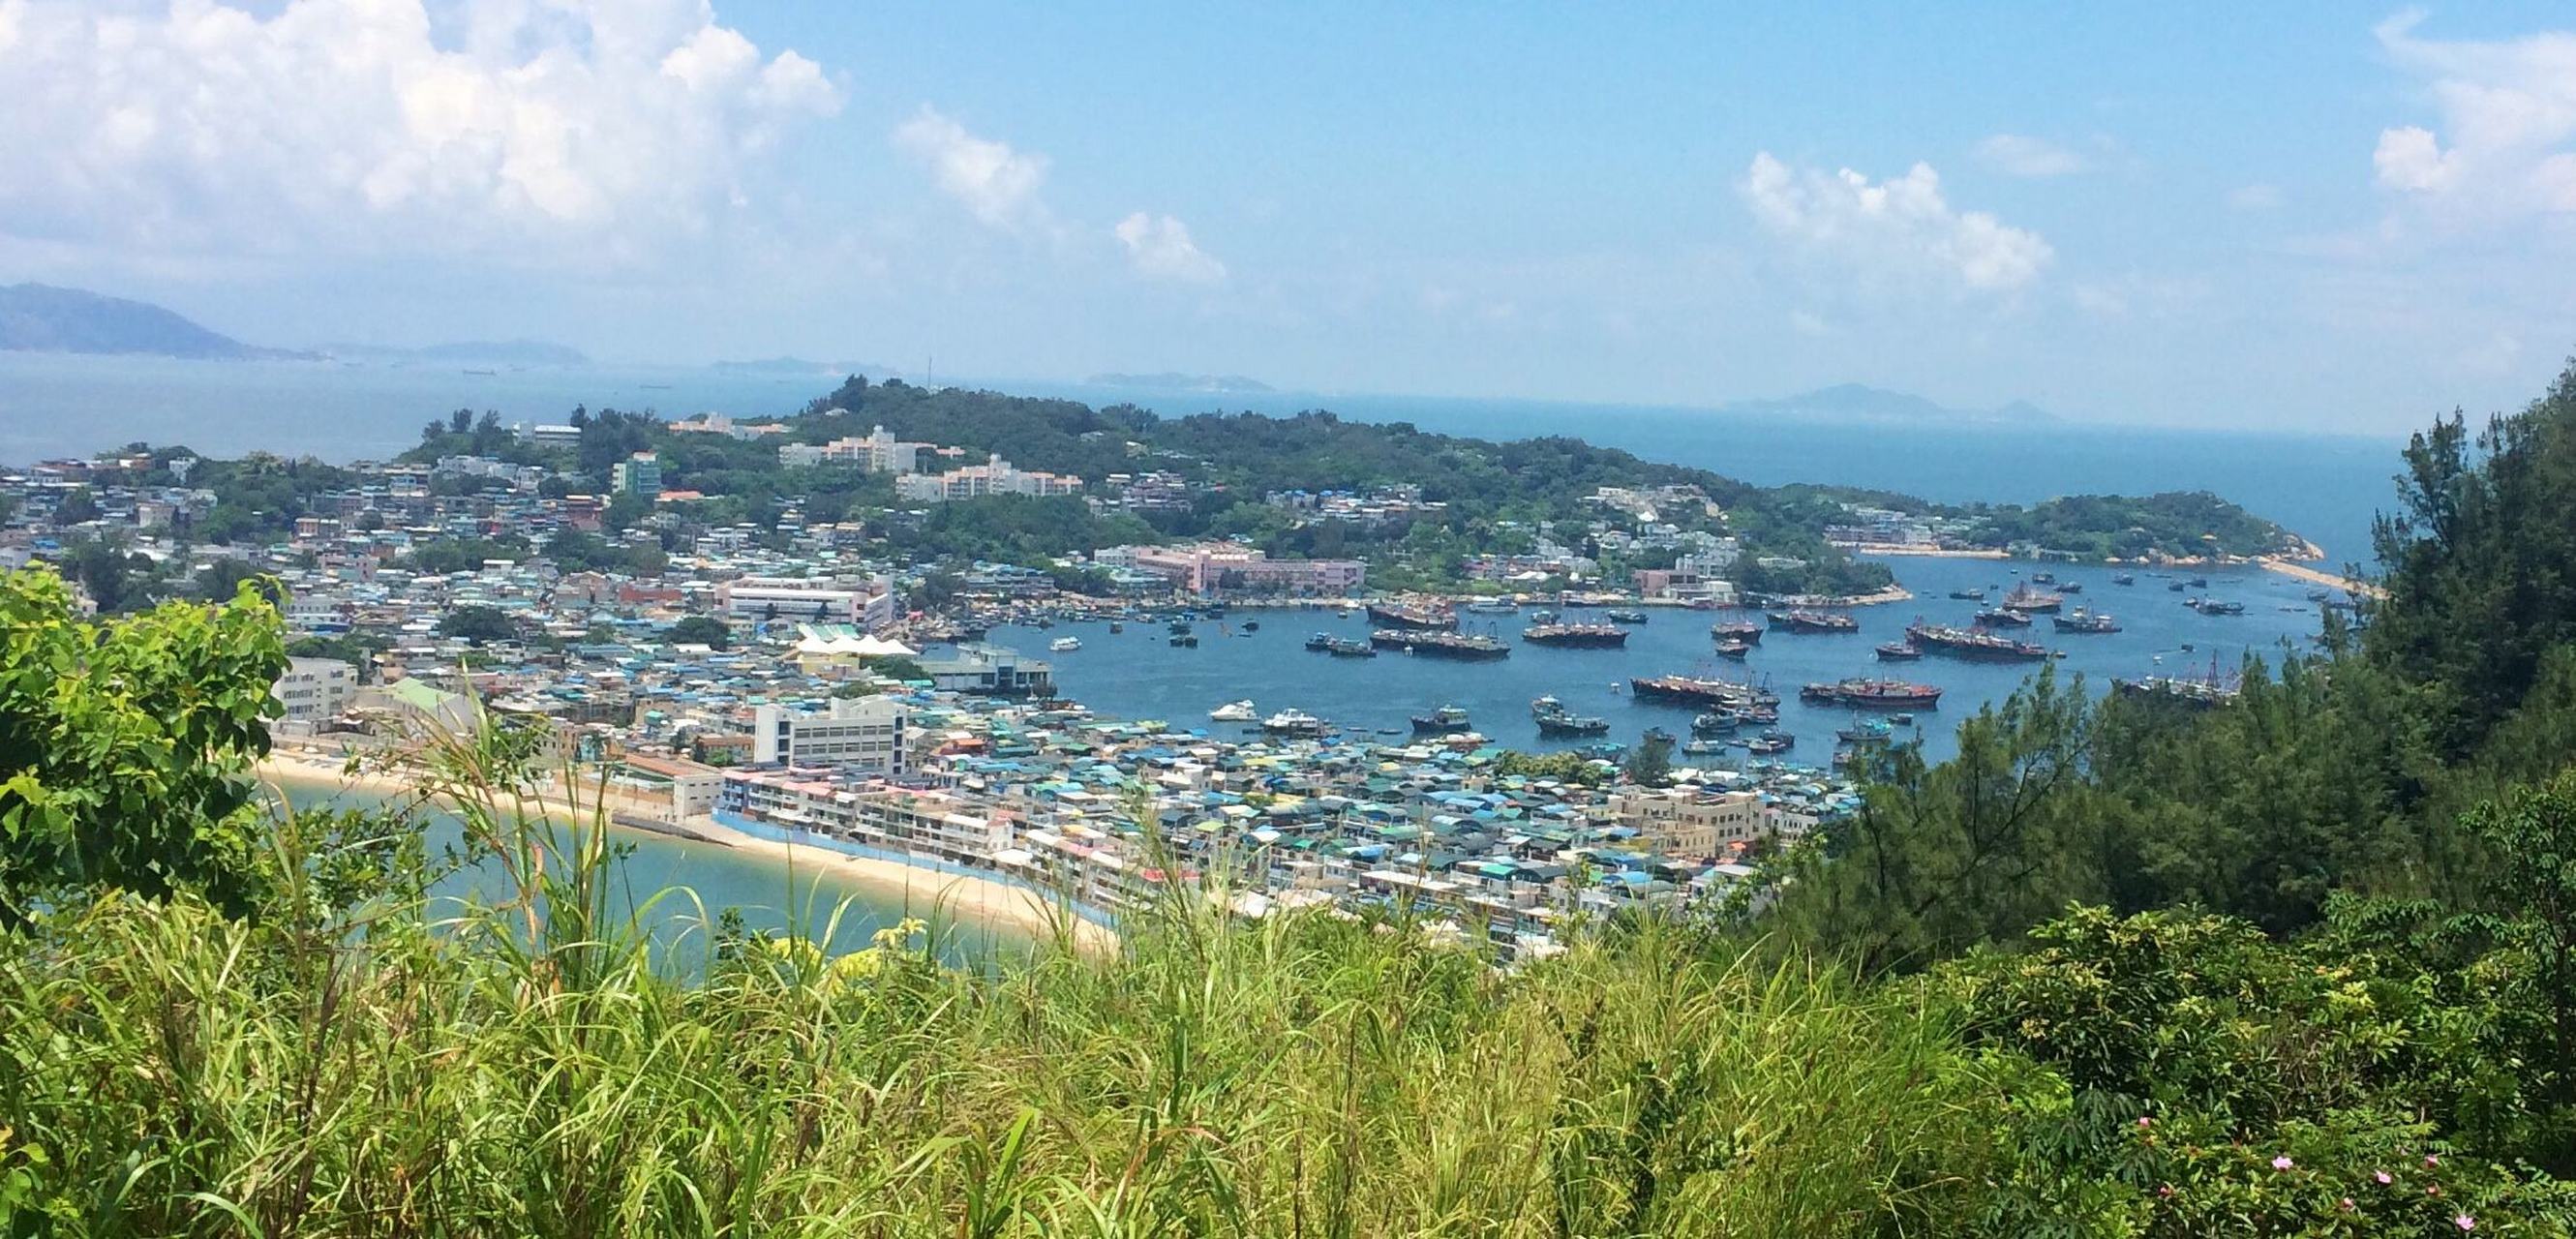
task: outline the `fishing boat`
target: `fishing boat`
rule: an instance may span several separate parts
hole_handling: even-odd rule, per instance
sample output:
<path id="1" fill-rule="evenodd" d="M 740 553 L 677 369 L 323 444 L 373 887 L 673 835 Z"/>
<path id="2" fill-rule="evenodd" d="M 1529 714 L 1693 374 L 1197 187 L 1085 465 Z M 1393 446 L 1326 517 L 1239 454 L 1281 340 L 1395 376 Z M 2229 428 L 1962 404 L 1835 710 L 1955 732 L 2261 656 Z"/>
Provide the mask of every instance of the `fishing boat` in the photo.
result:
<path id="1" fill-rule="evenodd" d="M 1263 720 L 1261 726 L 1265 732 L 1278 736 L 1307 737 L 1320 736 L 1326 728 L 1325 721 L 1315 716 L 1293 708 L 1280 711 Z"/>
<path id="2" fill-rule="evenodd" d="M 1983 589 L 1967 588 L 1948 590 L 1948 597 L 1955 600 L 1961 600 L 1982 603 L 1986 601 L 1987 595 Z"/>
<path id="3" fill-rule="evenodd" d="M 1324 651 L 1336 658 L 1375 658 L 1378 652 L 1375 646 L 1369 642 L 1353 638 L 1328 638 Z"/>
<path id="4" fill-rule="evenodd" d="M 1307 650 L 1314 652 L 1325 652 L 1329 650 L 1335 638 L 1329 634 L 1321 632 L 1315 632 L 1305 641 L 1304 646 Z"/>
<path id="5" fill-rule="evenodd" d="M 1729 711 L 1714 711 L 1699 714 L 1692 720 L 1691 731 L 1694 736 L 1713 736 L 1731 733 L 1742 723 L 1739 716 Z"/>
<path id="6" fill-rule="evenodd" d="M 2190 600 L 2187 604 L 2205 616 L 2236 616 L 2244 614 L 2246 607 L 2240 602 L 2201 598 Z"/>
<path id="7" fill-rule="evenodd" d="M 1737 641 L 1750 645 L 1758 645 L 1765 631 L 1762 625 L 1746 621 L 1719 622 L 1710 627 L 1710 636 L 1719 641 Z"/>
<path id="8" fill-rule="evenodd" d="M 1606 618 L 1615 623 L 1641 625 L 1648 622 L 1648 616 L 1642 609 L 1612 608 L 1604 611 Z"/>
<path id="9" fill-rule="evenodd" d="M 2111 582 L 2116 586 L 2134 586 L 2136 577 L 2132 574 L 2123 572 L 2111 575 Z"/>
<path id="10" fill-rule="evenodd" d="M 1793 735 L 1775 730 L 1768 730 L 1743 742 L 1748 752 L 1758 755 L 1769 755 L 1785 752 L 1794 747 L 1795 739 Z"/>
<path id="11" fill-rule="evenodd" d="M 1122 621 L 1111 620 L 1108 625 L 1108 631 L 1114 635 L 1124 633 L 1124 625 Z"/>
<path id="12" fill-rule="evenodd" d="M 2026 582 L 2017 586 L 2005 596 L 2001 603 L 2002 607 L 2025 614 L 2055 612 L 2063 605 L 2063 596 L 2053 592 L 2037 589 Z"/>
<path id="13" fill-rule="evenodd" d="M 2057 580 L 2054 572 L 2043 570 L 2032 573 L 2029 578 L 2031 582 L 2039 584 L 2055 584 Z"/>
<path id="14" fill-rule="evenodd" d="M 1433 630 L 1380 629 L 1372 632 L 1369 644 L 1382 649 L 1398 649 L 1414 655 L 1478 661 L 1507 658 L 1511 647 L 1501 640 L 1490 637 Z"/>
<path id="15" fill-rule="evenodd" d="M 1468 612 L 1483 614 L 1510 614 L 1518 611 L 1518 603 L 1508 599 L 1482 599 L 1464 604 L 1461 609 Z"/>
<path id="16" fill-rule="evenodd" d="M 2033 623 L 2031 616 L 2023 612 L 2009 608 L 1988 608 L 1975 613 L 1974 622 L 1977 626 L 1991 628 L 2013 627 L 2018 628 L 2030 627 Z"/>
<path id="17" fill-rule="evenodd" d="M 1195 635 L 1184 634 L 1168 636 L 1167 645 L 1178 648 L 1196 648 L 1200 643 L 1200 638 Z"/>
<path id="18" fill-rule="evenodd" d="M 1695 738 L 1682 743 L 1679 747 L 1683 754 L 1693 756 L 1713 755 L 1723 753 L 1728 746 L 1728 742 L 1709 738 Z"/>
<path id="19" fill-rule="evenodd" d="M 1604 735 L 1609 731 L 1609 723 L 1600 717 L 1575 715 L 1554 695 L 1546 695 L 1534 700 L 1530 708 L 1541 737 L 1571 737 Z"/>
<path id="20" fill-rule="evenodd" d="M 2046 648 L 1984 630 L 1917 623 L 1907 629 L 1908 641 L 1927 652 L 1976 661 L 2034 661 L 2046 659 L 2050 653 Z"/>
<path id="21" fill-rule="evenodd" d="M 1734 640 L 1720 641 L 1712 648 L 1716 656 L 1736 661 L 1746 661 L 1753 647 L 1745 642 Z"/>
<path id="22" fill-rule="evenodd" d="M 1784 612 L 1771 612 L 1767 617 L 1771 627 L 1797 634 L 1833 634 L 1858 632 L 1860 627 L 1856 618 L 1846 614 L 1805 609 L 1797 609 Z"/>
<path id="23" fill-rule="evenodd" d="M 2083 593 L 2085 587 L 2081 582 L 2071 581 L 2057 583 L 2056 589 L 2063 595 L 2075 595 Z"/>
<path id="24" fill-rule="evenodd" d="M 1452 705 L 1444 705 L 1429 713 L 1411 716 L 1410 723 L 1415 734 L 1443 734 L 1467 731 L 1470 725 L 1468 713 L 1462 708 Z"/>
<path id="25" fill-rule="evenodd" d="M 1260 627 L 1259 621 L 1247 619 L 1243 624 L 1242 629 L 1243 633 L 1250 634 L 1258 631 Z"/>
<path id="26" fill-rule="evenodd" d="M 1612 624 L 1555 623 L 1535 625 L 1524 630 L 1521 639 L 1533 644 L 1578 648 L 1623 648 L 1629 635 L 1625 629 Z"/>
<path id="27" fill-rule="evenodd" d="M 1371 603 L 1364 608 L 1372 623 L 1389 628 L 1429 630 L 1447 630 L 1456 628 L 1457 621 L 1455 613 L 1447 610 L 1390 603 Z"/>
<path id="28" fill-rule="evenodd" d="M 2095 612 L 2079 607 L 2070 613 L 2051 617 L 2055 630 L 2061 632 L 2100 635 L 2119 633 L 2121 629 L 2112 616 L 2106 613 Z"/>
<path id="29" fill-rule="evenodd" d="M 1892 740 L 1894 733 L 1893 725 L 1883 719 L 1863 719 L 1856 722 L 1855 726 L 1838 730 L 1836 734 L 1839 741 L 1855 744 L 1884 743 Z"/>
<path id="30" fill-rule="evenodd" d="M 1210 711 L 1208 716 L 1212 721 L 1223 722 L 1248 722 L 1256 720 L 1259 716 L 1253 701 L 1246 699 L 1224 704 Z"/>
<path id="31" fill-rule="evenodd" d="M 1753 685 L 1728 680 L 1675 675 L 1654 677 L 1636 677 L 1629 680 L 1630 691 L 1638 700 L 1725 708 L 1749 717 L 1752 710 L 1778 705 L 1777 694 Z"/>
<path id="32" fill-rule="evenodd" d="M 1910 710 L 1936 708 L 1943 691 L 1939 686 L 1888 679 L 1853 678 L 1831 683 L 1809 683 L 1800 690 L 1800 700 L 1809 704 L 1867 709 Z"/>
<path id="33" fill-rule="evenodd" d="M 1082 643 L 1078 637 L 1067 636 L 1057 638 L 1051 641 L 1049 647 L 1051 651 L 1060 653 L 1076 651 L 1082 648 Z"/>
<path id="34" fill-rule="evenodd" d="M 1878 645 L 1875 650 L 1876 657 L 1881 661 L 1911 661 L 1920 660 L 1923 656 L 1923 651 L 1908 642 L 1890 642 Z"/>
<path id="35" fill-rule="evenodd" d="M 1191 635 L 1194 631 L 1191 623 L 1185 620 L 1173 620 L 1167 626 L 1167 631 L 1170 635 L 1179 636 Z"/>

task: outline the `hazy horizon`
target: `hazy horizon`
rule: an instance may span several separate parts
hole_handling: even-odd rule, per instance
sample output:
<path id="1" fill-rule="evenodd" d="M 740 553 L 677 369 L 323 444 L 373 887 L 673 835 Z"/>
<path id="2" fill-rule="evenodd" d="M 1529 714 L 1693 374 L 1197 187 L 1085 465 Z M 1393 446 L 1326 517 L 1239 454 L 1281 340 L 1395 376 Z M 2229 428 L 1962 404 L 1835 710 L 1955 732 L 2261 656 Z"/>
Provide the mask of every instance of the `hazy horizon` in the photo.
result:
<path id="1" fill-rule="evenodd" d="M 2391 436 L 2448 409 L 2517 409 L 2544 389 L 2576 342 L 2576 310 L 2560 278 L 2576 235 L 2576 18 L 2534 3 L 2461 9 L 1757 12 L 1088 6 L 862 11 L 770 0 L 113 0 L 0 2 L 0 87 L 21 115 L 0 149 L 0 283 L 35 280 L 159 303 L 245 342 L 276 347 L 527 339 L 565 343 L 612 367 L 797 356 L 1012 383 L 1078 384 L 1097 372 L 1245 375 L 1293 393 L 1714 407 L 1854 382 L 1980 410 L 2026 400 L 2075 423 Z"/>

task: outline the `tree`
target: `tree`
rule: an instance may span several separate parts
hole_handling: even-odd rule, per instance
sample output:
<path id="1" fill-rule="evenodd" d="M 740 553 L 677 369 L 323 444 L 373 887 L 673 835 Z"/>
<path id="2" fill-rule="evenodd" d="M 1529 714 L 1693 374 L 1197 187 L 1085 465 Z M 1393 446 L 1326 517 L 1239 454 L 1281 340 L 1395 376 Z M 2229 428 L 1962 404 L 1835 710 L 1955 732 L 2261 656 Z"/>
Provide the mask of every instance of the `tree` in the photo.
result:
<path id="1" fill-rule="evenodd" d="M 675 622 L 664 634 L 669 641 L 680 644 L 702 644 L 718 650 L 727 648 L 730 635 L 729 628 L 720 618 L 704 615 L 692 615 Z"/>
<path id="2" fill-rule="evenodd" d="M 99 519 L 101 514 L 90 489 L 84 486 L 74 488 L 66 494 L 57 507 L 55 517 L 58 524 L 73 525 Z"/>
<path id="3" fill-rule="evenodd" d="M 265 719 L 277 713 L 270 687 L 287 667 L 275 608 L 247 587 L 219 607 L 173 602 L 146 614 L 91 625 L 78 620 L 65 582 L 49 570 L 33 569 L 0 576 L 0 731 L 0 927 L 18 926 L 69 892 L 106 885 L 153 897 L 192 888 L 232 913 L 248 911 L 255 883 L 258 809 L 248 765 L 269 750 Z"/>
<path id="4" fill-rule="evenodd" d="M 2543 1085 L 2559 1105 L 2576 1105 L 2576 772 L 2569 772 L 2540 787 L 2521 789 L 2502 800 L 2481 805 L 2467 814 L 2467 823 L 2495 861 L 2490 871 L 2493 901 L 2511 918 L 2508 937 L 2529 959 L 2529 988 L 2536 991 L 2534 1007 L 2545 1013 L 2547 1052 L 2528 1057 L 2548 1077 Z"/>
<path id="5" fill-rule="evenodd" d="M 463 639 L 476 646 L 513 637 L 516 631 L 515 624 L 502 612 L 489 606 L 469 605 L 454 608 L 441 617 L 436 630 L 443 636 Z"/>
<path id="6" fill-rule="evenodd" d="M 1648 733 L 1635 748 L 1628 753 L 1623 764 L 1623 776 L 1628 782 L 1644 786 L 1660 788 L 1670 785 L 1674 742 L 1673 737 L 1659 730 Z"/>

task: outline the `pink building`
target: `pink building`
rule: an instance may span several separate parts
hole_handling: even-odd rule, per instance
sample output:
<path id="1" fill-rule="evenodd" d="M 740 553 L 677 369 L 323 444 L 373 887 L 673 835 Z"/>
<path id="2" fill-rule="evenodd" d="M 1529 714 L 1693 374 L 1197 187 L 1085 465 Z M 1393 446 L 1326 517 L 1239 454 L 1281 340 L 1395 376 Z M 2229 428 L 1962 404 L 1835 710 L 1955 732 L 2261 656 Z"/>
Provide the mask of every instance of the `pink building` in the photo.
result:
<path id="1" fill-rule="evenodd" d="M 1365 580 L 1365 563 L 1353 560 L 1270 560 L 1259 550 L 1225 541 L 1173 546 L 1132 546 L 1107 549 L 1095 554 L 1095 561 L 1108 566 L 1122 566 L 1164 577 L 1178 589 L 1207 594 L 1218 589 L 1331 596 L 1343 596 L 1359 591 Z"/>

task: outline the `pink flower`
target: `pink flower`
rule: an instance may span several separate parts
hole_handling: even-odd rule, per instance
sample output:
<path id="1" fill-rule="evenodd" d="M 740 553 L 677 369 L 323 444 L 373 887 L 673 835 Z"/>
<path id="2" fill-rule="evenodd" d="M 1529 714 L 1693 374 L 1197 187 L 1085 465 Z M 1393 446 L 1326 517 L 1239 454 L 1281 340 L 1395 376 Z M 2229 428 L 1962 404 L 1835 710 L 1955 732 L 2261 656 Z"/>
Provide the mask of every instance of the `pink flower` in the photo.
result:
<path id="1" fill-rule="evenodd" d="M 2344 1197 L 2339 1202 L 2339 1209 L 2346 1212 L 2352 1211 L 2355 1207 L 2353 1200 L 2348 1197 Z"/>
<path id="2" fill-rule="evenodd" d="M 2152 1121 L 2150 1117 L 2146 1116 L 2140 1116 L 2135 1121 L 2135 1125 L 2139 1128 L 2144 1129 L 2152 1126 Z"/>
<path id="3" fill-rule="evenodd" d="M 2475 1225 L 2474 1219 L 2470 1215 L 2462 1214 L 2456 1216 L 2453 1220 L 2455 1225 L 2464 1232 L 2473 1230 Z"/>
<path id="4" fill-rule="evenodd" d="M 2294 1160 L 2285 1154 L 2272 1159 L 2271 1165 L 2274 1169 L 2286 1171 L 2294 1167 Z"/>
<path id="5" fill-rule="evenodd" d="M 2376 1182 L 2382 1185 L 2388 1185 L 2393 1181 L 2390 1173 L 2384 1170 L 2381 1170 L 2374 1173 L 2374 1178 Z"/>
<path id="6" fill-rule="evenodd" d="M 2171 1198 L 2175 1193 L 2175 1189 L 2169 1184 L 2159 1186 L 2158 1195 L 2162 1198 Z"/>
<path id="7" fill-rule="evenodd" d="M 2440 1164 L 2437 1156 L 2428 1153 L 2423 1159 L 2423 1163 L 2427 1168 L 2436 1167 Z"/>

